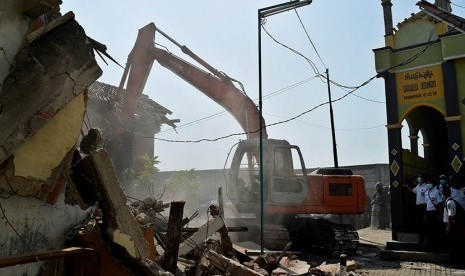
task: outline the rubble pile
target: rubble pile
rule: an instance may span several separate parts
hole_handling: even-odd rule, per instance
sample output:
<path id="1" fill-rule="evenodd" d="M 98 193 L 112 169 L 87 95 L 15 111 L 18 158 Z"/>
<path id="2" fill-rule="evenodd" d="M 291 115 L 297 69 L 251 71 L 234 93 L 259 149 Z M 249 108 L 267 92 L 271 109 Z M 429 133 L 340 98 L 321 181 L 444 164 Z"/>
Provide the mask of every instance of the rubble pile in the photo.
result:
<path id="1" fill-rule="evenodd" d="M 198 276 L 221 275 L 271 275 L 275 276 L 296 275 L 322 275 L 326 276 L 341 275 L 339 264 L 328 264 L 324 263 L 320 265 L 303 261 L 293 252 L 288 252 L 291 242 L 281 251 L 249 256 L 245 253 L 247 250 L 239 250 L 240 246 L 234 245 L 229 238 L 227 228 L 220 214 L 220 207 L 215 205 L 210 206 L 211 219 L 194 231 L 186 226 L 192 218 L 183 218 L 176 224 L 182 234 L 176 242 L 179 251 L 175 257 L 176 267 L 172 272 L 164 269 L 167 258 L 173 258 L 167 250 L 167 245 L 169 244 L 167 232 L 170 227 L 170 220 L 163 217 L 160 213 L 180 202 L 164 203 L 163 201 L 152 198 L 147 198 L 142 200 L 134 199 L 128 202 L 130 212 L 137 222 L 142 232 L 146 229 L 151 229 L 148 239 L 157 240 L 150 245 L 157 248 L 155 258 L 139 259 L 139 263 L 151 271 L 148 275 L 187 275 Z M 107 218 L 102 215 L 102 210 L 94 207 L 86 220 L 81 224 L 72 228 L 67 238 L 73 238 L 77 235 L 85 235 L 91 232 L 101 232 Z M 348 275 L 355 275 L 356 264 L 352 261 L 348 261 L 346 269 Z"/>
<path id="2" fill-rule="evenodd" d="M 164 211 L 170 205 L 167 203 L 162 203 L 164 202 L 150 197 L 143 200 L 136 200 L 132 202 L 129 206 L 131 210 L 131 212 L 134 216 L 140 225 L 145 226 L 153 226 L 157 229 L 166 229 L 166 221 L 161 217 L 160 213 Z"/>

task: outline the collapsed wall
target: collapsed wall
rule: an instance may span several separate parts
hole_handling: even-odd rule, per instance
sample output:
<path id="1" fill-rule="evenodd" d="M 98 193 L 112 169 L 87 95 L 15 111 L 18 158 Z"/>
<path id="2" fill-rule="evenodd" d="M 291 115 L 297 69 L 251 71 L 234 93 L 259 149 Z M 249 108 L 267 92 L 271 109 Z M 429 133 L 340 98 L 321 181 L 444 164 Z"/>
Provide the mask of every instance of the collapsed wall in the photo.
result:
<path id="1" fill-rule="evenodd" d="M 54 12 L 53 18 L 46 22 L 37 21 L 37 17 L 47 9 L 26 10 L 26 4 L 22 6 L 22 1 L 7 0 L 1 2 L 2 14 L 0 18 L 0 46 L 5 54 L 0 54 L 7 62 L 1 62 L 0 77 L 2 83 L 0 93 L 0 139 L 0 204 L 1 214 L 0 233 L 0 258 L 25 254 L 34 254 L 45 250 L 62 248 L 67 230 L 85 217 L 86 213 L 78 207 L 65 204 L 64 192 L 73 155 L 80 132 L 86 105 L 86 87 L 93 83 L 102 73 L 94 58 L 93 50 L 82 27 L 75 21 L 72 13 L 62 16 Z M 42 269 L 43 263 L 37 263 L 0 269 L 0 275 L 35 275 Z"/>

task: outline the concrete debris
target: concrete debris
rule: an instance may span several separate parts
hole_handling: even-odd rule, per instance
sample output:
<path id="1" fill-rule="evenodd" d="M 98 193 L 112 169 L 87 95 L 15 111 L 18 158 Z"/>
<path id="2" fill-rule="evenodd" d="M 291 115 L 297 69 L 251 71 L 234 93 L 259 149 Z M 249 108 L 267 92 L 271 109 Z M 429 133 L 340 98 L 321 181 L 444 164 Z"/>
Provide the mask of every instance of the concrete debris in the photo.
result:
<path id="1" fill-rule="evenodd" d="M 84 91 L 86 87 L 93 83 L 102 73 L 94 58 L 93 51 L 81 26 L 74 19 L 74 15 L 64 16 L 65 20 L 60 19 L 59 25 L 53 24 L 56 28 L 51 29 L 44 35 L 39 31 L 40 36 L 21 50 L 16 56 L 10 72 L 3 84 L 3 91 L 0 95 L 1 114 L 0 119 L 0 162 L 3 162 L 14 153 L 16 149 L 41 128 L 75 97 Z"/>
<path id="2" fill-rule="evenodd" d="M 340 271 L 340 265 L 338 264 L 324 264 L 317 267 L 320 270 L 324 272 L 329 273 L 329 275 L 339 275 Z M 346 266 L 346 272 L 351 272 L 355 271 L 358 267 L 358 265 L 355 261 L 351 260 L 352 261 L 347 261 Z"/>
<path id="3" fill-rule="evenodd" d="M 228 258 L 213 251 L 209 251 L 205 256 L 212 266 L 219 270 L 222 274 L 242 276 L 252 276 L 263 275 L 243 265 L 238 262 Z"/>
<path id="4" fill-rule="evenodd" d="M 163 201 L 151 198 L 147 198 L 143 200 L 136 200 L 131 203 L 129 207 L 130 207 L 132 213 L 136 218 L 140 224 L 145 225 L 153 225 L 155 230 L 162 230 L 160 229 L 166 230 L 166 223 L 160 215 L 160 213 L 164 211 L 168 206 L 169 208 L 169 203 L 163 203 Z"/>
<path id="5" fill-rule="evenodd" d="M 80 150 L 85 154 L 89 154 L 89 153 L 102 147 L 104 141 L 102 131 L 98 128 L 91 128 L 88 132 L 82 139 L 80 145 Z"/>

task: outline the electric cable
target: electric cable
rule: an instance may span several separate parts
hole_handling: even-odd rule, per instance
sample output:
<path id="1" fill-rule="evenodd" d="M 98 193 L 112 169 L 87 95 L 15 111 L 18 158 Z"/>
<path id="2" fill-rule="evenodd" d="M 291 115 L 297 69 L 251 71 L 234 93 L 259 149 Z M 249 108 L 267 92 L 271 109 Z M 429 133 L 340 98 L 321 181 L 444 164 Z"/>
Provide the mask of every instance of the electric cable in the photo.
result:
<path id="1" fill-rule="evenodd" d="M 263 96 L 263 99 L 267 99 L 283 93 L 293 89 L 308 82 L 317 78 L 318 77 L 315 76 L 308 78 L 280 89 L 270 93 Z M 182 129 L 189 127 L 194 126 L 203 122 L 207 120 L 213 119 L 225 114 L 228 112 L 224 110 L 220 112 L 201 118 L 187 123 L 176 127 L 177 130 Z M 168 130 L 160 131 L 159 134 L 161 134 L 174 131 L 173 129 L 166 129 Z M 254 102 L 258 102 L 258 98 L 253 100 Z M 148 121 L 151 122 L 156 122 L 154 121 Z"/>
<path id="2" fill-rule="evenodd" d="M 316 75 L 320 75 L 320 73 L 317 67 L 314 62 L 301 53 L 294 49 L 282 43 L 272 36 L 268 31 L 262 24 L 261 26 L 262 28 L 269 37 L 278 44 L 294 53 L 299 56 L 300 56 L 306 60 L 310 65 L 312 69 Z"/>
<path id="3" fill-rule="evenodd" d="M 325 68 L 328 68 L 323 61 L 312 40 L 311 39 L 302 21 L 298 12 L 297 13 L 297 9 L 294 9 L 295 12 L 307 37 L 316 53 L 321 62 Z"/>
<path id="4" fill-rule="evenodd" d="M 374 129 L 386 125 L 384 124 L 380 124 L 373 126 L 369 127 L 365 127 L 353 129 L 334 128 L 336 129 L 334 130 L 341 131 L 351 132 L 355 131 L 368 130 Z M 304 124 L 316 127 L 330 130 L 331 128 L 326 126 L 310 123 L 302 120 L 296 119 L 296 121 L 297 121 Z M 269 113 L 266 114 L 268 114 L 277 117 L 283 118 L 287 118 L 286 116 Z"/>
<path id="5" fill-rule="evenodd" d="M 457 7 L 464 8 L 465 8 L 465 6 L 462 6 L 454 3 L 450 1 L 449 0 L 450 4 L 451 4 Z"/>
<path id="6" fill-rule="evenodd" d="M 383 104 L 387 103 L 385 101 L 381 101 L 367 98 L 356 94 L 354 94 L 352 95 L 358 98 L 362 99 L 366 101 L 382 104 Z M 343 88 L 345 87 L 335 86 L 338 88 L 347 92 L 348 92 L 349 89 Z"/>
<path id="7" fill-rule="evenodd" d="M 278 44 L 288 49 L 289 50 L 305 59 L 311 66 L 313 70 L 317 75 L 317 76 L 324 84 L 328 81 L 337 86 L 349 89 L 357 89 L 361 87 L 362 86 L 355 86 L 355 87 L 340 85 L 339 83 L 335 82 L 330 79 L 328 80 L 327 76 L 320 73 L 316 67 L 316 66 L 311 60 L 301 53 L 294 49 L 280 42 L 275 38 L 262 26 L 262 27 L 268 35 L 274 41 Z M 368 100 L 370 99 L 368 99 L 364 97 L 360 97 L 359 98 Z M 369 100 L 371 101 L 376 102 L 375 100 Z M 357 94 L 353 94 L 354 96 Z"/>
<path id="8" fill-rule="evenodd" d="M 332 103 L 340 101 L 353 93 L 362 87 L 366 86 L 368 84 L 374 79 L 380 77 L 384 74 L 391 70 L 411 63 L 426 52 L 427 49 L 432 45 L 437 42 L 437 40 L 431 41 L 434 33 L 438 25 L 436 27 L 431 31 L 429 39 L 425 47 L 420 51 L 414 55 L 405 60 L 405 61 L 384 70 L 378 73 L 367 80 L 346 93 L 342 96 L 333 100 L 332 99 Z M 154 136 L 145 136 L 137 135 L 138 137 L 152 139 L 165 142 L 178 143 L 192 143 L 209 142 L 213 142 L 236 136 L 241 136 L 245 134 L 251 134 L 259 132 L 260 129 L 253 131 L 245 132 L 233 133 L 215 138 L 203 138 L 195 140 L 175 140 L 159 138 Z M 319 104 L 299 114 L 288 119 L 269 124 L 264 127 L 269 127 L 289 122 L 294 120 L 319 108 L 324 105 L 329 104 L 329 101 L 327 101 Z M 300 53 L 289 47 L 275 40 L 278 44 L 282 45 L 307 60 L 310 64 L 314 64 L 313 62 Z M 121 126 L 116 126 L 125 130 L 135 134 L 135 133 Z M 348 88 L 350 86 L 336 85 L 340 87 Z M 447 32 L 443 35 L 445 35 L 455 29 L 452 29 Z"/>

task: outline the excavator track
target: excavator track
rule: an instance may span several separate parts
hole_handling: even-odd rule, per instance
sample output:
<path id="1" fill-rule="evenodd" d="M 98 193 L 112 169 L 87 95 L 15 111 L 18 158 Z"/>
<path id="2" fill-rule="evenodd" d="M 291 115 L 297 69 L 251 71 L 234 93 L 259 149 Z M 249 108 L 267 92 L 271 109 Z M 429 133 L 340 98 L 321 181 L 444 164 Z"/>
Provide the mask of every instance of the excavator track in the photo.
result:
<path id="1" fill-rule="evenodd" d="M 287 226 L 291 240 L 295 246 L 294 248 L 303 251 L 317 250 L 325 255 L 333 255 L 344 252 L 348 254 L 353 254 L 358 250 L 359 238 L 358 233 L 354 226 L 347 224 L 338 224 L 325 219 L 305 218 L 296 218 L 289 222 Z"/>
<path id="2" fill-rule="evenodd" d="M 354 226 L 347 224 L 338 224 L 325 219 L 305 218 L 296 217 L 282 224 L 266 222 L 263 229 L 264 243 L 264 247 L 270 250 L 282 250 L 290 240 L 293 243 L 291 249 L 304 252 L 316 252 L 323 255 L 332 256 L 345 252 L 347 254 L 352 255 L 357 251 L 359 243 L 359 238 L 358 233 Z M 248 226 L 248 232 L 240 235 L 239 241 L 251 240 L 259 244 L 260 242 L 260 226 L 255 219 L 253 220 L 237 220 L 233 222 L 229 220 L 226 225 Z"/>

